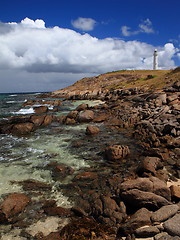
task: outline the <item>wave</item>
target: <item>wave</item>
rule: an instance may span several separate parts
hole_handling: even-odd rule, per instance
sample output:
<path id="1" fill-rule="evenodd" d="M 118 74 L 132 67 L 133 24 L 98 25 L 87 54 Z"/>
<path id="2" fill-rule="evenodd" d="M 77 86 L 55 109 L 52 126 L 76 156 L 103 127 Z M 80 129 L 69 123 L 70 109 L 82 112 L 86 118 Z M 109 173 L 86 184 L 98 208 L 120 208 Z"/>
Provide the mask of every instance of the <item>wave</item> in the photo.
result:
<path id="1" fill-rule="evenodd" d="M 23 114 L 23 115 L 27 114 L 31 114 L 35 113 L 34 109 L 32 108 L 28 108 L 30 109 L 20 109 L 20 110 L 16 112 L 11 112 L 14 114 Z"/>

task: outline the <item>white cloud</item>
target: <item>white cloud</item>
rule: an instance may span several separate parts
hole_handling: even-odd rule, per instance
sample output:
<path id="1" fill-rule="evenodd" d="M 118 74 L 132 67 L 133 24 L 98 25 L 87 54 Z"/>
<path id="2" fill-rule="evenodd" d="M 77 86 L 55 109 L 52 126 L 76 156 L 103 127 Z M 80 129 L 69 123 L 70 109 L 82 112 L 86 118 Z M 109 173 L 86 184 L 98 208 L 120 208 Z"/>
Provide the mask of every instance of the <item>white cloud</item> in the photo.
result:
<path id="1" fill-rule="evenodd" d="M 92 31 L 94 28 L 96 24 L 96 21 L 94 19 L 90 18 L 85 18 L 79 17 L 78 19 L 70 21 L 72 22 L 70 23 L 74 26 L 72 27 L 85 31 Z"/>
<path id="2" fill-rule="evenodd" d="M 151 23 L 150 19 L 148 19 L 144 20 L 141 24 L 138 25 L 138 29 L 136 31 L 132 31 L 130 30 L 131 28 L 127 26 L 122 26 L 121 28 L 122 34 L 123 36 L 127 36 L 136 35 L 140 33 L 147 33 L 147 34 L 151 33 L 155 33 L 154 28 L 153 30 L 152 21 Z"/>
<path id="3" fill-rule="evenodd" d="M 43 20 L 38 20 L 34 21 L 27 18 L 19 23 L 0 23 L 0 79 L 1 93 L 4 86 L 12 87 L 20 89 L 19 85 L 22 84 L 24 89 L 28 87 L 27 91 L 30 91 L 30 86 L 37 86 L 37 90 L 43 88 L 43 82 L 46 89 L 55 90 L 55 87 L 59 88 L 66 83 L 68 85 L 69 81 L 74 81 L 82 77 L 88 76 L 121 69 L 152 69 L 152 56 L 155 47 L 146 43 L 135 41 L 126 41 L 110 38 L 104 39 L 100 39 L 93 37 L 88 34 L 81 34 L 69 29 L 65 29 L 57 27 L 51 28 L 46 28 Z M 160 68 L 174 68 L 175 64 L 173 58 L 177 51 L 172 43 L 168 43 L 163 47 L 158 47 Z M 27 79 L 27 85 L 25 82 Z"/>
<path id="4" fill-rule="evenodd" d="M 139 31 L 141 32 L 148 33 L 152 33 L 156 32 L 153 30 L 152 23 L 149 19 L 145 19 L 147 20 L 143 21 L 143 23 L 139 24 L 139 26 L 140 30 Z"/>

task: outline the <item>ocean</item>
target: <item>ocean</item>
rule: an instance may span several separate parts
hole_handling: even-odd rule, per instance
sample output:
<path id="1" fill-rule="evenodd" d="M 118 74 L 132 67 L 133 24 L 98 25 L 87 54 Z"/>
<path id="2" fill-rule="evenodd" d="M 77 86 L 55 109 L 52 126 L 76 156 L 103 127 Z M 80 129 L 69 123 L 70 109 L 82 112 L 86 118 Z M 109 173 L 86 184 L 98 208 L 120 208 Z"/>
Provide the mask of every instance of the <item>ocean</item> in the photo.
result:
<path id="1" fill-rule="evenodd" d="M 59 205 L 67 207 L 70 203 L 65 196 L 64 196 L 58 191 L 56 191 L 56 183 L 53 179 L 50 171 L 45 167 L 51 162 L 65 163 L 67 165 L 72 167 L 77 171 L 82 168 L 89 167 L 88 160 L 85 160 L 87 154 L 84 150 L 83 156 L 77 153 L 71 152 L 71 144 L 73 139 L 79 139 L 84 133 L 86 128 L 86 124 L 84 125 L 69 126 L 56 124 L 52 124 L 51 126 L 44 128 L 39 128 L 28 136 L 19 137 L 5 134 L 0 134 L 0 197 L 2 198 L 6 194 L 13 192 L 22 192 L 23 190 L 19 184 L 14 184 L 17 182 L 31 179 L 50 184 L 53 186 L 53 192 L 51 192 L 51 198 L 52 196 L 59 201 Z M 36 98 L 39 93 L 22 93 L 20 94 L 0 94 L 0 120 L 4 119 L 10 116 L 14 116 L 30 114 L 34 114 L 33 106 L 23 106 L 24 102 L 31 99 L 32 100 Z M 62 106 L 59 106 L 59 111 L 54 114 L 63 115 L 76 108 L 83 101 L 71 102 L 66 101 Z M 89 104 L 96 104 L 99 102 L 89 102 Z M 59 128 L 63 128 L 63 131 L 58 131 Z M 47 106 L 52 110 L 53 106 Z"/>

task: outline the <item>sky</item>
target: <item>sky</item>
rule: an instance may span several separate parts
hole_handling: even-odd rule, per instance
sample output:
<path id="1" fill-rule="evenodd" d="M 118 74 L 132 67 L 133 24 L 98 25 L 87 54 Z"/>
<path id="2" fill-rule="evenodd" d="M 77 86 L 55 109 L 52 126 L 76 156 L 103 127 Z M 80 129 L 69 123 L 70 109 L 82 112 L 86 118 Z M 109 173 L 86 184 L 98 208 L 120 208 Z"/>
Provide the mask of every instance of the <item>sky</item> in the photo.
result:
<path id="1" fill-rule="evenodd" d="M 153 63 L 153 53 L 156 48 L 158 52 L 158 69 L 172 69 L 180 65 L 180 0 L 174 0 L 169 1 L 159 0 L 68 0 L 8 0 L 10 1 L 0 0 L 0 93 L 13 92 L 33 92 L 54 91 L 65 87 L 84 77 L 88 77 L 98 75 L 103 73 L 125 69 L 152 69 Z"/>

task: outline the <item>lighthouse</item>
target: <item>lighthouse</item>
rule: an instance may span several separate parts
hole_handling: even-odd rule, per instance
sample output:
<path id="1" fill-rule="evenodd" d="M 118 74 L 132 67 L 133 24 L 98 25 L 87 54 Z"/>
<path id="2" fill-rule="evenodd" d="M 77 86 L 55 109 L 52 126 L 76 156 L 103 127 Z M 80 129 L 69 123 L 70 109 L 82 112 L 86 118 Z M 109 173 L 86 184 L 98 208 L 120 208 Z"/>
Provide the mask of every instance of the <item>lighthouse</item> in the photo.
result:
<path id="1" fill-rule="evenodd" d="M 157 70 L 158 66 L 158 54 L 157 49 L 154 50 L 153 61 L 153 70 Z"/>

